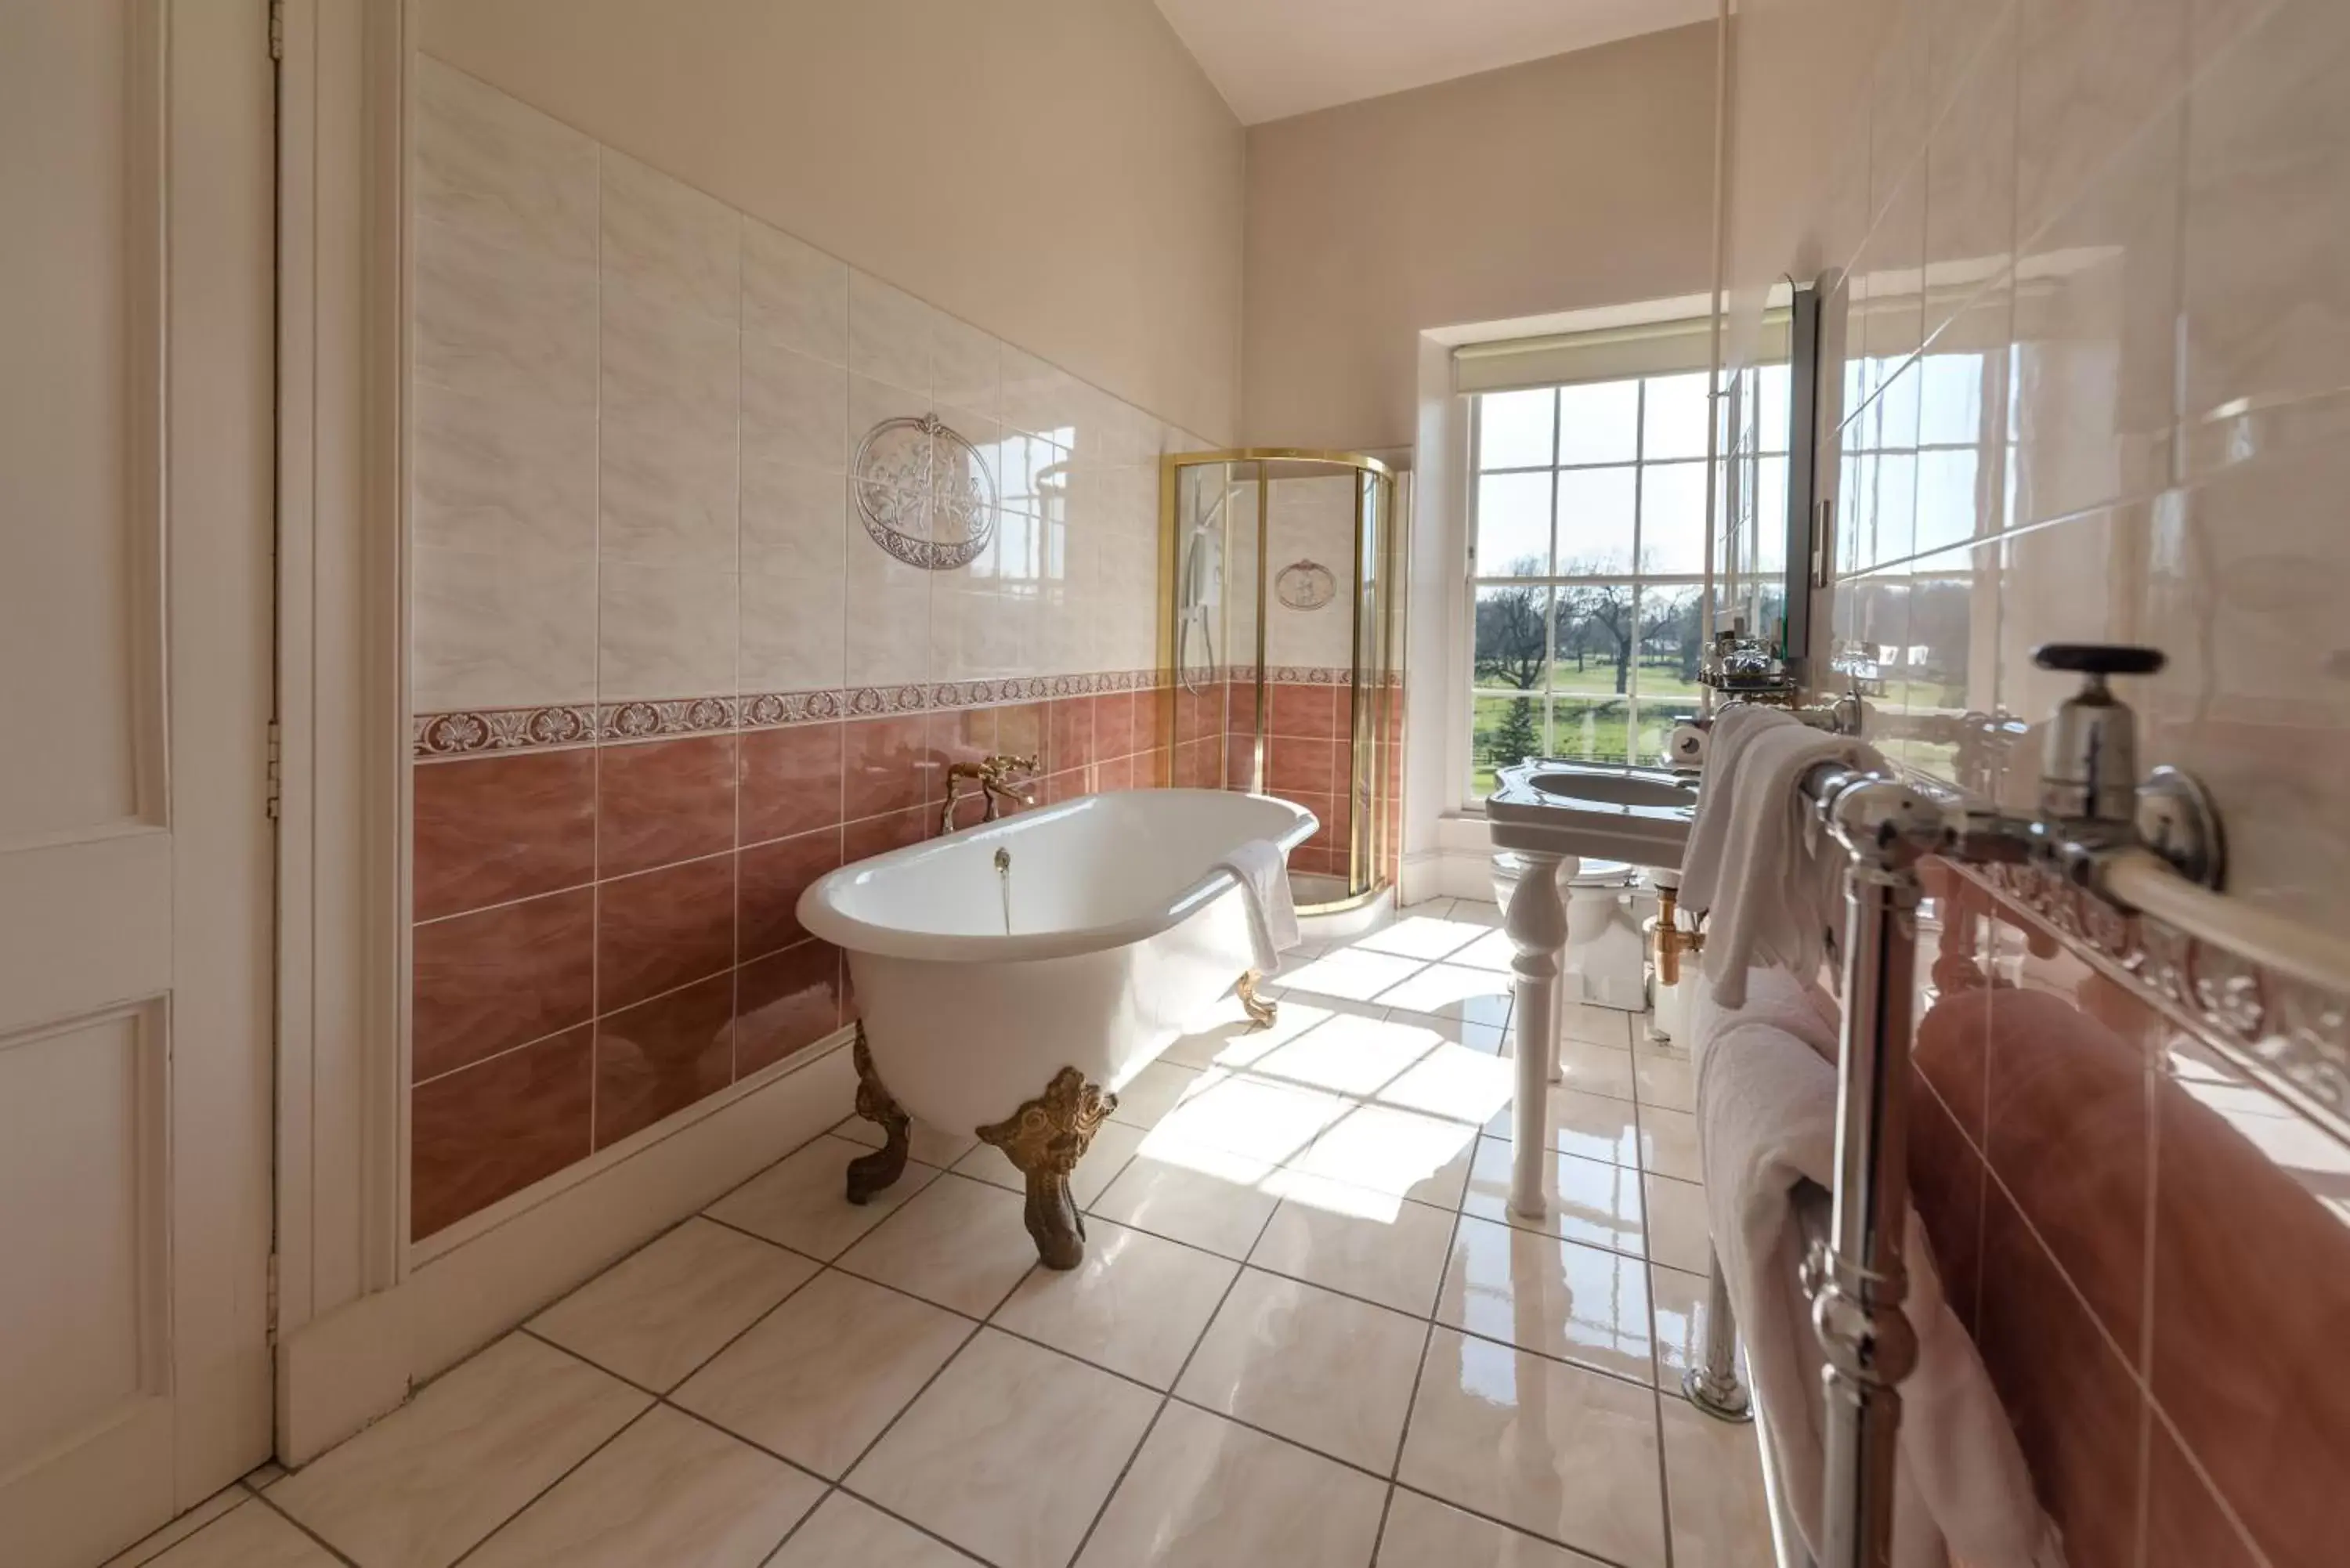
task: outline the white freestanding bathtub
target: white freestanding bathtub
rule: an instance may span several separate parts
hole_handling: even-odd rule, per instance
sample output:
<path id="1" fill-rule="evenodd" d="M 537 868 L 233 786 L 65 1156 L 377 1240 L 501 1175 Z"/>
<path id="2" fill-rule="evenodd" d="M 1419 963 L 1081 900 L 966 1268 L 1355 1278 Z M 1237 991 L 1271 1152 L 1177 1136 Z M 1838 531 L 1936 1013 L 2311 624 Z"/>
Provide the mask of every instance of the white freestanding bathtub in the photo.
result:
<path id="1" fill-rule="evenodd" d="M 1029 1178 L 1029 1227 L 1048 1263 L 1069 1268 L 1082 1254 L 1082 1225 L 1066 1196 L 1066 1178 L 1121 1086 L 1176 1039 L 1185 1023 L 1234 987 L 1253 967 L 1247 920 L 1236 878 L 1217 863 L 1243 843 L 1262 838 L 1290 851 L 1319 826 L 1312 812 L 1274 798 L 1213 790 L 1151 789 L 1087 796 L 986 823 L 843 867 L 809 887 L 798 905 L 803 926 L 847 951 L 860 1014 L 858 1109 L 890 1135 L 882 1153 L 852 1164 L 848 1196 L 860 1203 L 903 1169 L 906 1115 L 945 1130 L 972 1132 L 999 1146 Z"/>

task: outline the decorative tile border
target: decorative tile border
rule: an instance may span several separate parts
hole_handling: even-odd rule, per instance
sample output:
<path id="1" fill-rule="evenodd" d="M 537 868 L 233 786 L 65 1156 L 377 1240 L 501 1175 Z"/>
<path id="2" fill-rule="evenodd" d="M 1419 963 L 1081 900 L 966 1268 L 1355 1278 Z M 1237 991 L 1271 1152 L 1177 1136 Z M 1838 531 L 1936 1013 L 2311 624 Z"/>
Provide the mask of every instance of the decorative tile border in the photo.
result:
<path id="1" fill-rule="evenodd" d="M 817 722 L 1155 690 L 1169 683 L 1160 671 L 1151 670 L 750 694 L 415 714 L 411 721 L 411 753 L 417 759 L 551 748 L 605 741 L 633 741 L 670 735 L 719 733 Z"/>
<path id="2" fill-rule="evenodd" d="M 1352 666 L 1266 666 L 1266 678 L 1271 684 L 1347 685 L 1353 680 L 1354 672 Z M 1258 676 L 1258 668 L 1253 664 L 1217 667 L 1211 679 L 1235 681 L 1253 681 Z M 1395 686 L 1402 684 L 1401 673 L 1390 671 L 1385 684 Z"/>
<path id="3" fill-rule="evenodd" d="M 2350 1142 L 2350 999 L 2271 971 L 2227 948 L 2199 940 L 2148 917 L 2126 915 L 2041 866 L 1961 866 L 1956 869 L 1995 897 L 2033 917 L 2103 971 L 2248 1074 L 2280 1094 L 2337 1137 Z"/>

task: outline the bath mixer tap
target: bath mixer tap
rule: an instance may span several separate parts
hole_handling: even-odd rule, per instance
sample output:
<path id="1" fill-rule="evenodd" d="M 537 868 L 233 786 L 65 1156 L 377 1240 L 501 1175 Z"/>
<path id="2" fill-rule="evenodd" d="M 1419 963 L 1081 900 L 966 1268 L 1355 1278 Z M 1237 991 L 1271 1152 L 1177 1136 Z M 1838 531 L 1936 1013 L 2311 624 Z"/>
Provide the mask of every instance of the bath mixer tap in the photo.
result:
<path id="1" fill-rule="evenodd" d="M 941 813 L 940 833 L 952 833 L 962 784 L 967 781 L 977 784 L 983 798 L 983 822 L 998 820 L 1005 800 L 1023 807 L 1035 805 L 1035 775 L 1038 767 L 1037 755 L 993 754 L 977 762 L 956 762 L 948 769 L 946 795 Z"/>

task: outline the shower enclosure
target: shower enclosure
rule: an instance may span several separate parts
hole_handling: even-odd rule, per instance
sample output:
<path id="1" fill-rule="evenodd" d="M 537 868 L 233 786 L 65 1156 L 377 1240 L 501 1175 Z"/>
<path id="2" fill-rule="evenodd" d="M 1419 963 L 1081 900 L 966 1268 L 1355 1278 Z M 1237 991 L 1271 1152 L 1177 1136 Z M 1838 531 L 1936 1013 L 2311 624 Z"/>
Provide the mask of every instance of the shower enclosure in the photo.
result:
<path id="1" fill-rule="evenodd" d="M 1374 902 L 1393 887 L 1399 840 L 1403 541 L 1396 476 L 1382 462 L 1361 454 L 1286 449 L 1248 449 L 1168 455 L 1161 463 L 1162 581 L 1170 585 L 1161 618 L 1161 661 L 1170 696 L 1170 777 L 1175 784 L 1272 794 L 1311 808 L 1324 826 L 1290 860 L 1293 888 L 1303 913 L 1335 913 Z"/>

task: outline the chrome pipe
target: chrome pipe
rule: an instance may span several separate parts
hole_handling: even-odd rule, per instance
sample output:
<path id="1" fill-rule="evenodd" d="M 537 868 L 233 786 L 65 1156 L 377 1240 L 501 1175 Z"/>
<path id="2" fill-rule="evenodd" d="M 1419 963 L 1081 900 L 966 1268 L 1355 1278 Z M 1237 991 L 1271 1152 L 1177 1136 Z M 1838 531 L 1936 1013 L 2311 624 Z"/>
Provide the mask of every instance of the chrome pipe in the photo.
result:
<path id="1" fill-rule="evenodd" d="M 1753 1420 L 1752 1400 L 1738 1376 L 1736 1322 L 1721 1259 L 1717 1251 L 1711 1255 L 1707 1305 L 1707 1324 L 1702 1361 L 1685 1371 L 1682 1381 L 1683 1393 L 1699 1410 L 1721 1421 L 1742 1424 Z"/>

